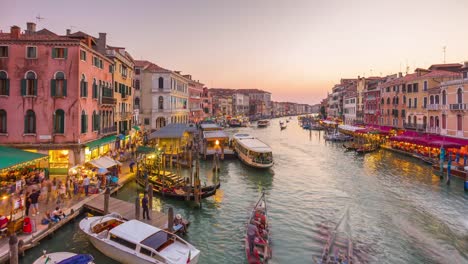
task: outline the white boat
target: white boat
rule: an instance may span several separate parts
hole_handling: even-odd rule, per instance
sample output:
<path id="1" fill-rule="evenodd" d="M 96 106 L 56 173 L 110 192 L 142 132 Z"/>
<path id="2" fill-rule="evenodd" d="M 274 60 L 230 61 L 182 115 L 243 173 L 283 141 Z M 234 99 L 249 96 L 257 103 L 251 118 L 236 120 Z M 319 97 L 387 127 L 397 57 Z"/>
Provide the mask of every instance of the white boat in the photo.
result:
<path id="1" fill-rule="evenodd" d="M 107 256 L 119 262 L 126 264 L 140 263 L 149 264 L 185 264 L 187 263 L 196 264 L 200 255 L 200 251 L 193 246 L 176 235 L 137 220 L 124 220 L 117 214 L 108 214 L 110 215 L 95 217 L 88 217 L 80 221 L 80 228 L 89 238 L 92 244 L 100 251 Z"/>
<path id="2" fill-rule="evenodd" d="M 330 141 L 338 141 L 342 142 L 343 141 L 347 141 L 352 140 L 352 137 L 347 135 L 342 134 L 338 132 L 336 133 L 326 134 L 324 135 L 324 139 Z"/>
<path id="3" fill-rule="evenodd" d="M 248 134 L 235 134 L 232 141 L 234 149 L 241 161 L 250 166 L 257 168 L 270 168 L 273 164 L 273 160 L 272 149 L 268 145 L 256 138 Z"/>
<path id="4" fill-rule="evenodd" d="M 268 120 L 260 120 L 258 121 L 257 122 L 257 127 L 266 127 L 270 125 L 270 121 Z"/>
<path id="5" fill-rule="evenodd" d="M 280 124 L 279 122 L 281 130 L 285 129 L 287 126 L 287 124 L 285 122 L 281 121 L 280 120 Z"/>
<path id="6" fill-rule="evenodd" d="M 92 264 L 94 259 L 91 255 L 87 254 L 77 254 L 69 252 L 64 252 L 46 253 L 46 251 L 44 251 L 43 255 L 35 261 L 34 260 L 33 264 L 50 264 L 54 263 L 67 264 Z"/>

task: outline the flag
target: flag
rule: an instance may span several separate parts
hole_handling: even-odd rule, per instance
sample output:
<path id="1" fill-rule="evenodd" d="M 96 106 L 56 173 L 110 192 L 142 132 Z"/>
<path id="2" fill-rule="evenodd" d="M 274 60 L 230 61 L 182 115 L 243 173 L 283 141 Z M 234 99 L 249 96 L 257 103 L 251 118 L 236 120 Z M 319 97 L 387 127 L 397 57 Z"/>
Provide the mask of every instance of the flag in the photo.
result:
<path id="1" fill-rule="evenodd" d="M 187 262 L 185 263 L 189 264 L 190 262 L 191 256 L 191 252 L 189 249 L 188 259 L 187 257 Z"/>

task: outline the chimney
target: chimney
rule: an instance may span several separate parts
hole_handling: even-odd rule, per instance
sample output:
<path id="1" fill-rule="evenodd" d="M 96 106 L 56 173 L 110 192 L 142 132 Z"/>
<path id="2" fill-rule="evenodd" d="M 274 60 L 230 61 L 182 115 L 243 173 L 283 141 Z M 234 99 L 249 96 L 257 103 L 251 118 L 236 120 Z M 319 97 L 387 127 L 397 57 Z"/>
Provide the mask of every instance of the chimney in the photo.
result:
<path id="1" fill-rule="evenodd" d="M 36 31 L 36 24 L 32 22 L 27 22 L 27 30 L 28 34 L 35 33 Z"/>
<path id="2" fill-rule="evenodd" d="M 180 75 L 180 72 L 182 71 L 173 71 L 176 73 Z"/>
<path id="3" fill-rule="evenodd" d="M 99 33 L 99 37 L 97 41 L 97 49 L 99 52 L 104 54 L 106 50 L 106 33 Z"/>
<path id="4" fill-rule="evenodd" d="M 66 34 L 67 36 L 71 34 L 71 29 L 66 29 Z"/>
<path id="5" fill-rule="evenodd" d="M 17 26 L 12 26 L 11 29 L 10 33 L 10 37 L 13 39 L 18 39 L 20 38 L 21 28 Z"/>
<path id="6" fill-rule="evenodd" d="M 398 75 L 399 78 L 402 78 L 403 76 L 402 72 L 399 72 Z"/>
<path id="7" fill-rule="evenodd" d="M 86 45 L 91 48 L 92 48 L 92 37 L 88 36 L 86 39 Z"/>

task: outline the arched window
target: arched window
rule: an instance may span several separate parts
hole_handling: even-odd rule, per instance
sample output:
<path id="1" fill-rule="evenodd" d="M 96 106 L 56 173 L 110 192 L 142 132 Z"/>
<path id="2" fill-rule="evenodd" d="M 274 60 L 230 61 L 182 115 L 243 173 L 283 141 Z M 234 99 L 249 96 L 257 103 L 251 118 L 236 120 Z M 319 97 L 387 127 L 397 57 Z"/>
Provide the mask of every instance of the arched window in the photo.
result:
<path id="1" fill-rule="evenodd" d="M 442 104 L 445 105 L 446 105 L 447 99 L 446 92 L 444 89 L 442 92 Z"/>
<path id="2" fill-rule="evenodd" d="M 7 112 L 5 110 L 1 109 L 0 110 L 0 133 L 4 133 L 3 134 L 7 133 Z"/>
<path id="3" fill-rule="evenodd" d="M 435 127 L 438 128 L 439 128 L 439 118 L 437 115 L 435 118 Z"/>
<path id="4" fill-rule="evenodd" d="M 21 92 L 22 96 L 37 96 L 37 74 L 32 71 L 28 71 L 25 75 L 25 79 L 22 80 L 21 85 Z"/>
<path id="5" fill-rule="evenodd" d="M 98 85 L 96 79 L 93 79 L 92 94 L 92 98 L 95 99 L 98 97 Z M 98 82 L 101 84 L 101 81 Z"/>
<path id="6" fill-rule="evenodd" d="M 83 73 L 81 78 L 80 85 L 80 97 L 87 97 L 88 93 L 88 91 L 86 77 Z"/>
<path id="7" fill-rule="evenodd" d="M 403 99 L 403 104 L 406 105 L 406 96 L 404 94 Z"/>
<path id="8" fill-rule="evenodd" d="M 158 81 L 158 85 L 159 89 L 163 89 L 164 87 L 164 81 L 163 77 L 159 77 Z"/>
<path id="9" fill-rule="evenodd" d="M 434 102 L 435 100 L 435 104 L 439 104 L 440 99 L 439 101 L 439 95 L 436 95 L 435 98 Z"/>
<path id="10" fill-rule="evenodd" d="M 27 134 L 35 134 L 36 132 L 36 121 L 35 112 L 31 110 L 27 110 L 24 121 L 24 133 Z"/>
<path id="11" fill-rule="evenodd" d="M 415 116 L 413 116 L 413 124 L 416 125 L 417 121 L 417 117 Z"/>
<path id="12" fill-rule="evenodd" d="M 65 74 L 62 72 L 59 72 L 55 73 L 54 77 L 51 81 L 51 96 L 54 97 L 63 97 L 67 95 L 67 87 L 66 89 L 67 83 L 66 84 Z"/>
<path id="13" fill-rule="evenodd" d="M 431 128 L 434 127 L 434 117 L 432 116 L 430 116 L 430 124 L 429 124 Z"/>
<path id="14" fill-rule="evenodd" d="M 88 118 L 85 111 L 83 110 L 82 109 L 81 118 L 81 133 L 87 133 L 88 127 L 88 121 L 87 123 Z"/>
<path id="15" fill-rule="evenodd" d="M 442 114 L 442 129 L 446 129 L 447 116 L 444 114 Z M 437 119 L 439 117 L 436 117 L 436 121 Z"/>
<path id="16" fill-rule="evenodd" d="M 434 104 L 434 96 L 431 95 L 430 97 L 430 101 L 429 99 L 431 105 Z"/>
<path id="17" fill-rule="evenodd" d="M 408 116 L 408 124 L 411 124 L 411 116 Z"/>
<path id="18" fill-rule="evenodd" d="M 64 126 L 65 112 L 61 109 L 57 109 L 55 112 L 53 118 L 54 122 L 53 126 L 54 125 L 53 129 L 54 133 L 59 134 L 63 134 L 64 132 Z"/>
<path id="19" fill-rule="evenodd" d="M 160 110 L 164 109 L 164 101 L 163 96 L 159 96 L 158 101 L 158 109 L 162 109 Z"/>
<path id="20" fill-rule="evenodd" d="M 93 131 L 98 131 L 100 126 L 100 122 L 99 115 L 96 111 L 93 111 L 92 120 L 92 125 Z"/>
<path id="21" fill-rule="evenodd" d="M 462 104 L 463 100 L 463 92 L 462 88 L 458 88 L 457 93 L 457 102 L 458 104 Z"/>
<path id="22" fill-rule="evenodd" d="M 390 104 L 390 98 L 387 98 L 387 104 Z"/>
<path id="23" fill-rule="evenodd" d="M 457 131 L 463 131 L 463 116 L 460 114 L 458 114 L 457 117 Z M 459 90 L 461 90 L 460 88 Z"/>
<path id="24" fill-rule="evenodd" d="M 384 98 L 381 99 L 381 104 L 383 105 L 385 102 Z"/>
<path id="25" fill-rule="evenodd" d="M 4 71 L 0 71 L 0 95 L 9 96 L 9 81 L 8 77 L 7 72 Z"/>
<path id="26" fill-rule="evenodd" d="M 140 105 L 140 101 L 139 97 L 136 97 L 134 101 L 134 105 L 136 109 L 139 109 Z"/>

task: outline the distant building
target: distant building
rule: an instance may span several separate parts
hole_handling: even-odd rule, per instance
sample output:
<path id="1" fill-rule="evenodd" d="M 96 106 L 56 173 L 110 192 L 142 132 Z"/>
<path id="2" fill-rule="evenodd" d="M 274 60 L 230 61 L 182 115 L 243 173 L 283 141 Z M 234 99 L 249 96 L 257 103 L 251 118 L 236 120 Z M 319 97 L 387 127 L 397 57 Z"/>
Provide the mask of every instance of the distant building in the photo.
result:
<path id="1" fill-rule="evenodd" d="M 213 111 L 212 98 L 211 93 L 210 93 L 208 88 L 204 87 L 203 89 L 202 98 L 202 106 L 205 118 L 213 115 Z"/>
<path id="2" fill-rule="evenodd" d="M 192 122 L 196 123 L 202 121 L 204 117 L 202 98 L 204 84 L 199 82 L 199 81 L 192 80 L 192 76 L 190 75 L 184 75 L 185 78 L 189 79 L 188 85 L 189 89 L 189 121 Z"/>
<path id="3" fill-rule="evenodd" d="M 235 93 L 232 95 L 233 109 L 233 115 L 240 116 L 249 114 L 250 104 L 249 95 L 248 95 L 241 93 Z"/>

